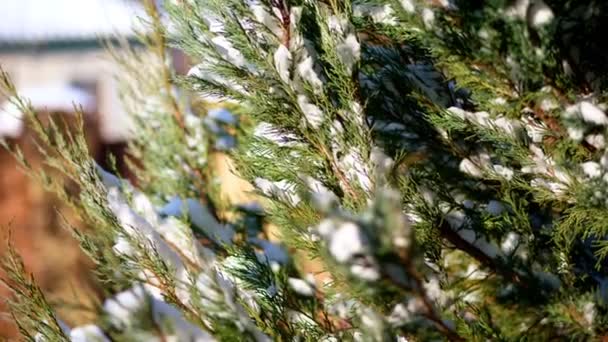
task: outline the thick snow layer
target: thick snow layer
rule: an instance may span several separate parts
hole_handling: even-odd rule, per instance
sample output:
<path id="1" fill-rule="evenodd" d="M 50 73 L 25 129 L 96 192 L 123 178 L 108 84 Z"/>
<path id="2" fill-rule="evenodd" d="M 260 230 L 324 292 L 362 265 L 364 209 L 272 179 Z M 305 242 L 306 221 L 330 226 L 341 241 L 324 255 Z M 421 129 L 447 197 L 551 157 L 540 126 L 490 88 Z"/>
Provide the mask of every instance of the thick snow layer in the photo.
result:
<path id="1" fill-rule="evenodd" d="M 71 331 L 70 336 L 70 340 L 73 342 L 88 342 L 92 341 L 103 342 L 109 342 L 110 340 L 106 337 L 101 328 L 96 325 L 89 324 L 75 328 Z"/>
<path id="2" fill-rule="evenodd" d="M 131 36 L 134 28 L 141 28 L 136 17 L 143 17 L 144 13 L 143 8 L 135 1 L 115 0 L 3 0 L 0 3 L 0 43 L 29 43 L 72 40 L 97 39 L 101 37 L 109 37 L 116 34 Z"/>
<path id="3" fill-rule="evenodd" d="M 302 279 L 290 277 L 288 281 L 289 286 L 297 293 L 303 296 L 311 297 L 315 294 L 315 290 L 313 284 L 306 281 Z"/>
<path id="4" fill-rule="evenodd" d="M 95 111 L 96 107 L 96 101 L 94 96 L 88 92 L 80 88 L 68 85 L 63 85 L 51 85 L 18 89 L 17 91 L 20 97 L 29 101 L 34 109 L 38 110 L 57 111 L 65 112 L 69 113 L 74 112 L 75 105 L 82 108 L 85 113 L 91 113 Z M 8 99 L 0 107 L 0 137 L 8 137 L 15 138 L 21 135 L 24 126 L 23 119 L 23 114 L 13 103 L 14 99 Z M 0 7 L 2 6 L 0 1 Z"/>
<path id="5" fill-rule="evenodd" d="M 367 239 L 359 227 L 355 224 L 351 222 L 344 222 L 334 232 L 330 238 L 329 247 L 331 253 L 338 262 L 346 262 L 356 255 L 364 254 L 367 249 L 368 242 Z"/>
<path id="6" fill-rule="evenodd" d="M 165 302 L 152 297 L 140 286 L 136 286 L 119 294 L 105 301 L 103 306 L 104 310 L 111 318 L 111 322 L 119 326 L 128 326 L 132 324 L 136 314 L 147 306 L 149 307 L 153 321 L 160 326 L 170 326 L 174 328 L 174 335 L 168 337 L 168 340 L 205 342 L 208 341 L 215 341 L 212 336 L 188 322 L 180 311 Z"/>

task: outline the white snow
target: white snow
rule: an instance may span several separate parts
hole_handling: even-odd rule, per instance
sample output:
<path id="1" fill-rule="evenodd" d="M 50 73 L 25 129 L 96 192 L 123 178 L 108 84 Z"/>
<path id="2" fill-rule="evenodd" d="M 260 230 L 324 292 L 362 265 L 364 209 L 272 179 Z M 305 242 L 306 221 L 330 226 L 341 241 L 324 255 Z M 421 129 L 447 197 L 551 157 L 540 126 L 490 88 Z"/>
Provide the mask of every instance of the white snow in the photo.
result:
<path id="1" fill-rule="evenodd" d="M 373 187 L 372 181 L 370 177 L 370 171 L 363 161 L 361 154 L 357 149 L 353 148 L 338 161 L 338 164 L 345 174 L 349 181 L 358 183 L 363 190 L 367 192 L 371 191 Z"/>
<path id="2" fill-rule="evenodd" d="M 475 122 L 480 125 L 484 127 L 491 127 L 490 122 L 491 120 L 489 112 L 481 111 L 480 112 L 470 113 L 466 112 L 467 114 L 467 118 L 471 121 Z"/>
<path id="3" fill-rule="evenodd" d="M 513 232 L 509 232 L 501 244 L 501 249 L 504 253 L 509 254 L 513 252 L 519 245 L 520 238 L 519 234 Z"/>
<path id="4" fill-rule="evenodd" d="M 448 112 L 457 117 L 464 120 L 465 119 L 467 119 L 469 113 L 461 108 L 453 106 L 447 109 Z"/>
<path id="5" fill-rule="evenodd" d="M 153 205 L 147 196 L 141 192 L 135 191 L 132 195 L 132 202 L 133 210 L 139 214 L 149 222 L 150 224 L 155 225 L 158 223 L 158 216 L 155 209 Z"/>
<path id="6" fill-rule="evenodd" d="M 463 159 L 459 165 L 459 170 L 464 173 L 476 178 L 479 178 L 483 176 L 483 173 L 480 168 L 475 165 L 470 159 L 466 158 L 464 159 Z"/>
<path id="7" fill-rule="evenodd" d="M 574 127 L 570 126 L 572 127 L 567 127 L 567 132 L 570 138 L 575 141 L 579 142 L 583 139 L 585 132 L 584 128 L 578 127 Z"/>
<path id="8" fill-rule="evenodd" d="M 424 8 L 422 12 L 422 19 L 425 26 L 428 29 L 432 28 L 434 24 L 435 20 L 435 15 L 434 11 L 428 8 Z"/>
<path id="9" fill-rule="evenodd" d="M 191 227 L 185 223 L 174 217 L 167 217 L 157 224 L 157 231 L 162 235 L 165 240 L 169 242 L 185 257 L 194 264 L 199 264 L 199 245 L 194 236 Z M 230 228 L 224 228 L 214 236 L 210 237 L 216 241 L 220 241 L 225 244 L 230 244 L 232 235 L 234 234 Z"/>
<path id="10" fill-rule="evenodd" d="M 243 94 L 248 94 L 246 90 L 239 84 L 233 81 L 227 79 L 223 77 L 213 70 L 213 64 L 208 61 L 196 65 L 189 70 L 186 76 L 197 78 L 216 84 L 222 85 L 236 92 Z M 211 101 L 217 102 L 225 100 L 230 100 L 229 98 L 215 97 L 207 96 L 207 99 Z"/>
<path id="11" fill-rule="evenodd" d="M 522 126 L 519 121 L 507 118 L 503 116 L 499 116 L 493 119 L 488 112 L 483 111 L 472 113 L 457 107 L 451 107 L 447 109 L 451 114 L 461 119 L 469 121 L 484 127 L 491 128 L 497 131 L 501 131 L 517 138 L 517 133 L 521 130 Z"/>
<path id="12" fill-rule="evenodd" d="M 537 0 L 527 9 L 527 13 L 528 21 L 529 25 L 535 28 L 539 28 L 548 24 L 553 20 L 554 16 L 553 12 L 549 6 L 541 0 Z"/>
<path id="13" fill-rule="evenodd" d="M 564 184 L 556 182 L 549 182 L 542 178 L 536 178 L 532 180 L 531 179 L 530 185 L 534 187 L 540 186 L 545 188 L 551 191 L 556 195 L 560 195 L 564 194 L 567 190 L 568 186 Z"/>
<path id="14" fill-rule="evenodd" d="M 514 175 L 514 171 L 510 168 L 498 164 L 494 164 L 493 167 L 494 171 L 499 175 L 503 177 L 507 180 L 511 180 Z"/>
<path id="15" fill-rule="evenodd" d="M 533 143 L 541 143 L 545 135 L 547 135 L 548 131 L 547 127 L 544 124 L 535 122 L 533 119 L 529 118 L 523 122 L 525 122 L 525 128 L 528 136 L 529 136 Z"/>
<path id="16" fill-rule="evenodd" d="M 138 309 L 146 300 L 146 294 L 142 286 L 136 286 L 132 288 L 117 294 L 112 298 L 108 299 L 103 303 L 104 310 L 110 317 L 111 321 L 118 325 L 128 325 L 133 318 L 132 313 Z"/>
<path id="17" fill-rule="evenodd" d="M 228 280 L 218 275 L 213 268 L 208 272 L 201 272 L 197 278 L 196 283 L 196 288 L 202 295 L 200 299 L 202 304 L 207 304 L 208 301 L 213 302 L 220 302 L 225 301 L 232 304 L 233 298 L 232 293 L 234 285 Z M 223 288 L 219 289 L 217 285 L 223 285 Z"/>
<path id="18" fill-rule="evenodd" d="M 298 104 L 303 113 L 307 123 L 314 129 L 318 129 L 324 120 L 325 119 L 323 111 L 317 106 L 311 103 L 307 96 L 300 94 L 297 98 Z"/>
<path id="19" fill-rule="evenodd" d="M 584 121 L 598 125 L 608 125 L 608 118 L 604 112 L 600 108 L 593 104 L 587 101 L 580 102 L 580 112 Z"/>
<path id="20" fill-rule="evenodd" d="M 582 124 L 581 120 L 586 123 L 602 126 L 608 126 L 608 117 L 600 107 L 588 101 L 582 101 L 566 108 L 563 114 L 563 117 L 568 120 L 573 121 L 567 126 L 567 131 L 570 138 L 578 142 L 582 141 L 584 137 L 586 129 Z"/>
<path id="21" fill-rule="evenodd" d="M 136 254 L 136 250 L 132 247 L 130 239 L 134 240 L 148 253 L 156 254 L 171 267 L 177 280 L 188 275 L 185 272 L 184 262 L 178 254 L 171 248 L 170 243 L 183 249 L 182 252 L 189 257 L 191 262 L 198 263 L 198 257 L 196 245 L 189 230 L 182 226 L 181 229 L 178 221 L 174 221 L 170 218 L 162 220 L 152 208 L 148 200 L 142 192 L 133 191 L 129 184 L 125 183 L 132 193 L 133 197 L 138 199 L 133 202 L 138 205 L 142 216 L 129 206 L 121 191 L 122 183 L 118 187 L 116 178 L 104 172 L 100 172 L 107 190 L 107 197 L 108 205 L 118 220 L 123 229 L 112 249 L 116 252 L 122 252 L 128 255 Z M 146 269 L 142 270 L 151 283 L 158 280 Z"/>
<path id="22" fill-rule="evenodd" d="M 332 204 L 337 202 L 338 197 L 330 190 L 326 187 L 318 180 L 314 178 L 309 176 L 305 176 L 304 179 L 311 193 L 313 203 L 317 205 L 321 209 L 326 209 L 330 208 Z"/>
<path id="23" fill-rule="evenodd" d="M 391 313 L 387 319 L 389 323 L 395 326 L 399 326 L 403 324 L 407 323 L 411 320 L 417 315 L 425 310 L 423 301 L 419 297 L 415 296 L 411 296 L 411 297 L 407 299 L 407 302 L 398 304 L 394 307 Z"/>
<path id="24" fill-rule="evenodd" d="M 490 101 L 494 104 L 499 105 L 503 105 L 507 104 L 507 100 L 503 97 L 498 97 Z M 480 30 L 480 32 L 478 33 L 480 37 L 486 39 L 490 39 L 486 30 Z M 485 37 L 482 37 L 483 36 Z"/>
<path id="25" fill-rule="evenodd" d="M 135 254 L 135 250 L 127 238 L 123 236 L 119 236 L 116 242 L 113 246 L 113 251 L 119 255 L 129 256 L 133 256 Z"/>
<path id="26" fill-rule="evenodd" d="M 364 253 L 367 249 L 367 239 L 359 227 L 355 223 L 349 222 L 345 222 L 340 225 L 333 233 L 330 238 L 329 247 L 330 252 L 338 262 L 346 262 L 356 255 Z"/>
<path id="27" fill-rule="evenodd" d="M 296 145 L 298 137 L 292 133 L 284 133 L 280 132 L 278 128 L 269 123 L 265 122 L 260 122 L 255 128 L 253 134 L 257 137 L 269 140 L 278 145 L 282 147 L 292 147 Z"/>
<path id="28" fill-rule="evenodd" d="M 608 152 L 605 152 L 603 156 L 600 159 L 600 163 L 602 166 L 603 167 L 608 169 Z"/>
<path id="29" fill-rule="evenodd" d="M 71 331 L 70 327 L 64 322 L 61 320 L 57 318 L 55 318 L 56 321 L 59 326 L 59 327 L 64 334 L 68 336 L 70 335 Z M 38 332 L 34 337 L 34 341 L 37 342 L 50 342 L 42 333 Z M 46 324 L 48 324 L 47 320 L 42 321 Z"/>
<path id="30" fill-rule="evenodd" d="M 513 137 L 517 137 L 517 133 L 521 130 L 521 124 L 517 121 L 513 120 L 503 117 L 498 117 L 500 118 L 496 118 L 493 122 L 493 125 Z"/>
<path id="31" fill-rule="evenodd" d="M 315 92 L 316 93 L 320 93 L 323 88 L 323 82 L 321 78 L 315 69 L 314 60 L 312 56 L 305 56 L 302 60 L 297 66 L 297 71 L 302 79 L 310 84 Z"/>
<path id="32" fill-rule="evenodd" d="M 225 30 L 225 26 L 219 16 L 214 14 L 207 10 L 203 10 L 201 14 L 202 14 L 201 17 L 209 27 L 209 31 L 212 33 L 223 33 Z"/>
<path id="33" fill-rule="evenodd" d="M 351 273 L 355 276 L 361 279 L 368 281 L 374 281 L 380 279 L 380 274 L 378 268 L 372 265 L 352 264 L 350 268 Z"/>
<path id="34" fill-rule="evenodd" d="M 309 296 L 314 296 L 315 292 L 314 286 L 310 283 L 302 279 L 290 277 L 288 281 L 289 286 L 297 293 L 301 295 L 311 297 Z"/>
<path id="35" fill-rule="evenodd" d="M 530 4 L 530 0 L 516 0 L 507 8 L 506 12 L 507 16 L 514 17 L 521 19 L 525 19 L 528 8 Z"/>
<path id="36" fill-rule="evenodd" d="M 465 276 L 467 279 L 476 280 L 480 280 L 488 277 L 490 275 L 485 271 L 483 270 L 479 267 L 474 264 L 470 263 L 472 264 L 469 264 L 466 271 L 465 272 Z"/>
<path id="37" fill-rule="evenodd" d="M 461 227 L 464 223 L 466 219 L 466 217 L 463 211 L 458 210 L 454 210 L 449 213 L 445 216 L 445 218 L 448 223 L 453 229 L 457 229 Z"/>
<path id="38" fill-rule="evenodd" d="M 24 121 L 23 114 L 18 108 L 11 103 L 5 103 L 0 110 L 0 137 L 17 138 L 22 134 L 25 125 Z"/>
<path id="39" fill-rule="evenodd" d="M 415 12 L 415 4 L 413 0 L 400 0 L 400 3 L 402 7 L 406 12 L 413 13 Z"/>
<path id="40" fill-rule="evenodd" d="M 373 163 L 382 171 L 388 171 L 394 164 L 394 160 L 387 155 L 386 154 L 383 149 L 377 146 L 373 146 L 370 154 L 370 158 Z"/>
<path id="41" fill-rule="evenodd" d="M 596 313 L 595 306 L 595 302 L 587 302 L 583 307 L 583 316 L 585 320 L 590 326 L 594 324 Z"/>
<path id="42" fill-rule="evenodd" d="M 597 149 L 603 149 L 606 145 L 605 138 L 603 134 L 590 134 L 585 137 L 585 141 Z"/>
<path id="43" fill-rule="evenodd" d="M 225 37 L 220 35 L 215 37 L 210 40 L 214 45 L 217 52 L 227 61 L 237 67 L 241 67 L 245 66 L 246 62 L 245 58 L 239 50 L 235 49 L 230 41 Z"/>
<path id="44" fill-rule="evenodd" d="M 172 267 L 177 274 L 184 269 L 183 262 L 177 253 L 171 249 L 161 236 L 146 219 L 134 212 L 132 208 L 127 203 L 122 195 L 117 188 L 110 188 L 108 191 L 108 205 L 117 218 L 123 228 L 125 233 L 142 244 L 151 252 L 156 251 L 160 257 Z M 173 236 L 165 236 L 170 239 Z"/>
<path id="45" fill-rule="evenodd" d="M 544 98 L 540 103 L 540 108 L 544 111 L 548 112 L 556 109 L 559 108 L 559 103 L 552 98 Z"/>
<path id="46" fill-rule="evenodd" d="M 432 276 L 428 280 L 423 283 L 423 287 L 427 296 L 432 300 L 442 306 L 447 302 L 448 298 L 445 292 L 441 289 L 441 285 L 438 277 Z"/>
<path id="47" fill-rule="evenodd" d="M 602 173 L 602 168 L 600 164 L 596 162 L 591 161 L 580 164 L 583 170 L 583 171 L 589 178 L 593 178 L 600 177 Z"/>
<path id="48" fill-rule="evenodd" d="M 377 23 L 381 23 L 389 25 L 396 25 L 397 21 L 394 15 L 394 10 L 390 5 L 386 4 L 381 6 L 377 5 L 367 4 L 359 4 L 353 6 L 353 16 L 367 16 L 371 18 L 373 22 Z"/>
<path id="49" fill-rule="evenodd" d="M 87 324 L 89 325 L 80 326 L 73 329 L 70 333 L 70 340 L 73 342 L 111 342 L 105 335 L 99 326 L 91 324 Z"/>
<path id="50" fill-rule="evenodd" d="M 387 318 L 387 320 L 391 325 L 395 326 L 399 326 L 408 322 L 411 320 L 414 313 L 409 311 L 407 304 L 400 303 L 395 306 L 390 314 Z"/>
<path id="51" fill-rule="evenodd" d="M 289 27 L 292 32 L 297 32 L 299 28 L 300 20 L 302 16 L 303 9 L 302 6 L 289 6 L 291 7 L 289 15 Z M 277 13 L 277 17 L 280 18 L 283 16 L 279 13 Z M 292 43 L 293 45 L 294 41 L 292 38 Z M 293 35 L 294 38 L 298 35 Z"/>
<path id="52" fill-rule="evenodd" d="M 576 118 L 580 113 L 580 103 L 576 103 L 565 108 L 565 109 L 562 115 L 564 117 L 562 118 L 571 119 Z"/>
<path id="53" fill-rule="evenodd" d="M 110 317 L 111 322 L 120 326 L 123 325 L 129 326 L 138 311 L 142 309 L 147 304 L 151 305 L 152 318 L 155 323 L 162 327 L 168 323 L 173 327 L 172 331 L 173 335 L 167 337 L 173 340 L 203 342 L 214 341 L 213 337 L 187 321 L 179 310 L 165 302 L 149 296 L 145 291 L 143 287 L 136 285 L 135 287 L 120 293 L 104 302 L 104 310 Z"/>
<path id="54" fill-rule="evenodd" d="M 282 200 L 287 202 L 294 206 L 296 206 L 301 200 L 295 189 L 295 185 L 287 180 L 283 180 L 274 182 L 263 178 L 258 177 L 254 180 L 254 184 L 264 195 L 269 196 L 275 196 Z"/>
<path id="55" fill-rule="evenodd" d="M 344 64 L 348 71 L 352 70 L 354 65 L 360 58 L 360 45 L 357 38 L 354 34 L 349 34 L 344 41 L 337 46 L 337 51 L 340 58 L 343 64 Z"/>
<path id="56" fill-rule="evenodd" d="M 277 71 L 282 81 L 286 83 L 290 82 L 290 69 L 292 57 L 291 53 L 285 45 L 281 44 L 277 49 L 274 54 L 274 64 Z"/>
<path id="57" fill-rule="evenodd" d="M 248 0 L 247 3 L 250 9 L 254 15 L 257 22 L 265 26 L 277 37 L 282 37 L 283 31 L 281 28 L 278 18 L 269 13 L 265 9 L 258 0 Z"/>
<path id="58" fill-rule="evenodd" d="M 331 15 L 328 19 L 328 20 L 327 24 L 331 32 L 342 35 L 344 35 L 344 33 L 347 29 L 349 22 L 345 18 L 339 17 L 335 15 Z"/>
<path id="59" fill-rule="evenodd" d="M 288 319 L 290 323 L 303 326 L 317 326 L 318 324 L 309 316 L 297 311 L 293 310 L 288 310 L 287 313 L 287 319 Z"/>
<path id="60" fill-rule="evenodd" d="M 317 227 L 316 231 L 322 236 L 327 238 L 328 237 L 337 229 L 337 222 L 334 220 L 329 218 L 321 221 Z"/>

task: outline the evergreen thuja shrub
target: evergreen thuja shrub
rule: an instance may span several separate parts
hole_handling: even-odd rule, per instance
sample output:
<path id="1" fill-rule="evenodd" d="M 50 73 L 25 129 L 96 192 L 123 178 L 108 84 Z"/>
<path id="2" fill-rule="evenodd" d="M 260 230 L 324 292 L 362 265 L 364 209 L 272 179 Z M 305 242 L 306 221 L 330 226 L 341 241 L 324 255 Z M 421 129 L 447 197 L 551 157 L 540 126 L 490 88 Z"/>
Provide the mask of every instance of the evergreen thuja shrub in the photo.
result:
<path id="1" fill-rule="evenodd" d="M 82 133 L 62 134 L 54 124 L 42 125 L 26 100 L 19 97 L 5 74 L 2 86 L 36 130 L 49 167 L 65 172 L 80 190 L 68 196 L 59 181 L 29 167 L 17 149 L 12 151 L 26 169 L 77 210 L 93 232 L 72 231 L 96 266 L 96 274 L 106 293 L 96 324 L 70 328 L 62 322 L 13 253 L 5 262 L 14 292 L 13 313 L 26 339 L 56 341 L 355 340 L 359 341 L 494 340 L 601 340 L 606 337 L 608 177 L 605 52 L 601 43 L 606 5 L 601 1 L 562 1 L 268 0 L 167 0 L 162 16 L 148 0 L 150 34 L 141 38 L 147 50 L 114 51 L 123 68 L 121 93 L 138 129 L 130 147 L 137 187 L 100 168 L 88 157 Z M 224 198 L 212 156 L 219 151 L 230 156 L 239 175 L 255 187 L 257 203 L 231 203 Z M 168 46 L 185 52 L 195 64 L 186 77 L 175 76 L 169 68 Z M 306 274 L 311 259 L 322 273 Z M 229 109 L 205 109 L 218 102 Z M 273 225 L 278 240 L 269 234 L 268 223 Z"/>

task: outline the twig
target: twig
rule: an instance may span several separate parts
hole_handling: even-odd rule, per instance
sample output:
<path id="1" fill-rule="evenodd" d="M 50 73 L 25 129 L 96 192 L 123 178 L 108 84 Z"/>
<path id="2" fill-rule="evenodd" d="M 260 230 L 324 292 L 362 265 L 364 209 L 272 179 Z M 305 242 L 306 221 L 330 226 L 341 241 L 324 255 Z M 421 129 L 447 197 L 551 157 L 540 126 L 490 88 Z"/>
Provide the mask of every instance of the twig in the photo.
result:
<path id="1" fill-rule="evenodd" d="M 145 0 L 144 2 L 147 15 L 151 18 L 152 22 L 154 46 L 153 47 L 157 56 L 160 60 L 163 85 L 166 92 L 166 97 L 173 112 L 174 117 L 179 127 L 185 131 L 186 127 L 184 122 L 183 115 L 175 99 L 171 94 L 172 93 L 171 72 L 167 66 L 166 45 L 166 39 L 162 24 L 160 20 L 160 15 L 157 7 L 153 0 Z"/>
<path id="2" fill-rule="evenodd" d="M 464 252 L 480 262 L 482 264 L 501 274 L 505 277 L 523 288 L 527 288 L 530 286 L 525 282 L 523 282 L 520 275 L 516 272 L 510 269 L 506 269 L 497 263 L 497 261 L 486 254 L 477 247 L 467 241 L 451 228 L 448 223 L 444 222 L 439 228 L 441 236 L 451 243 L 458 249 Z"/>
<path id="3" fill-rule="evenodd" d="M 444 322 L 437 314 L 433 304 L 429 298 L 424 290 L 422 282 L 421 277 L 410 262 L 407 267 L 408 268 L 408 272 L 412 277 L 415 282 L 416 288 L 416 293 L 420 298 L 425 306 L 426 312 L 424 316 L 435 323 L 437 327 L 449 340 L 454 341 L 464 341 L 466 340 Z"/>

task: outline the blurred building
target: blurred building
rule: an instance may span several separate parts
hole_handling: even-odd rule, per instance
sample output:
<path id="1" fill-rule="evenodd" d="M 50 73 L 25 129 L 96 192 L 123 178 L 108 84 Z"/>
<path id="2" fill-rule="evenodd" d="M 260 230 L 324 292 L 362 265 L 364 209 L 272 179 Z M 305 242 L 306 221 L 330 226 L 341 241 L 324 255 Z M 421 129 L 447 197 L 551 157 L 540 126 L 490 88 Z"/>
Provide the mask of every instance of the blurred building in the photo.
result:
<path id="1" fill-rule="evenodd" d="M 118 36 L 134 39 L 133 29 L 138 25 L 137 17 L 143 16 L 143 9 L 137 1 L 119 0 L 0 0 L 0 64 L 9 74 L 21 96 L 28 98 L 36 109 L 44 115 L 67 115 L 69 120 L 75 104 L 81 105 L 85 113 L 87 138 L 91 152 L 100 162 L 108 152 L 119 153 L 129 135 L 130 124 L 119 99 L 115 77 L 116 69 L 100 41 Z M 5 248 L 4 237 L 10 224 L 13 243 L 23 257 L 27 267 L 50 297 L 65 303 L 91 304 L 95 291 L 87 272 L 89 265 L 67 231 L 61 229 L 57 209 L 68 212 L 61 202 L 46 192 L 19 169 L 12 156 L 0 148 L 0 235 L 0 255 Z M 0 95 L 0 137 L 20 145 L 26 156 L 34 166 L 40 165 L 40 158 L 32 141 L 33 134 L 23 124 L 19 111 Z M 60 315 L 70 323 L 81 323 L 91 318 L 86 310 L 77 313 L 60 311 Z M 11 322 L 0 320 L 0 340 L 13 338 L 15 331 Z M 4 288 L 0 288 L 0 298 L 9 295 Z"/>
<path id="2" fill-rule="evenodd" d="M 21 93 L 35 95 L 34 102 L 49 110 L 71 110 L 71 101 L 84 99 L 76 94 L 88 94 L 87 110 L 98 114 L 99 131 L 102 141 L 112 143 L 124 140 L 128 133 L 129 125 L 116 92 L 115 69 L 100 41 L 118 36 L 133 38 L 133 31 L 138 25 L 137 17 L 141 17 L 144 13 L 139 2 L 124 0 L 1 0 L 0 5 L 0 64 L 9 74 Z M 19 132 L 13 132 L 7 127 L 0 126 L 0 134 L 14 135 Z M 59 104 L 58 109 L 52 106 Z M 4 118 L 4 122 L 12 120 Z"/>

